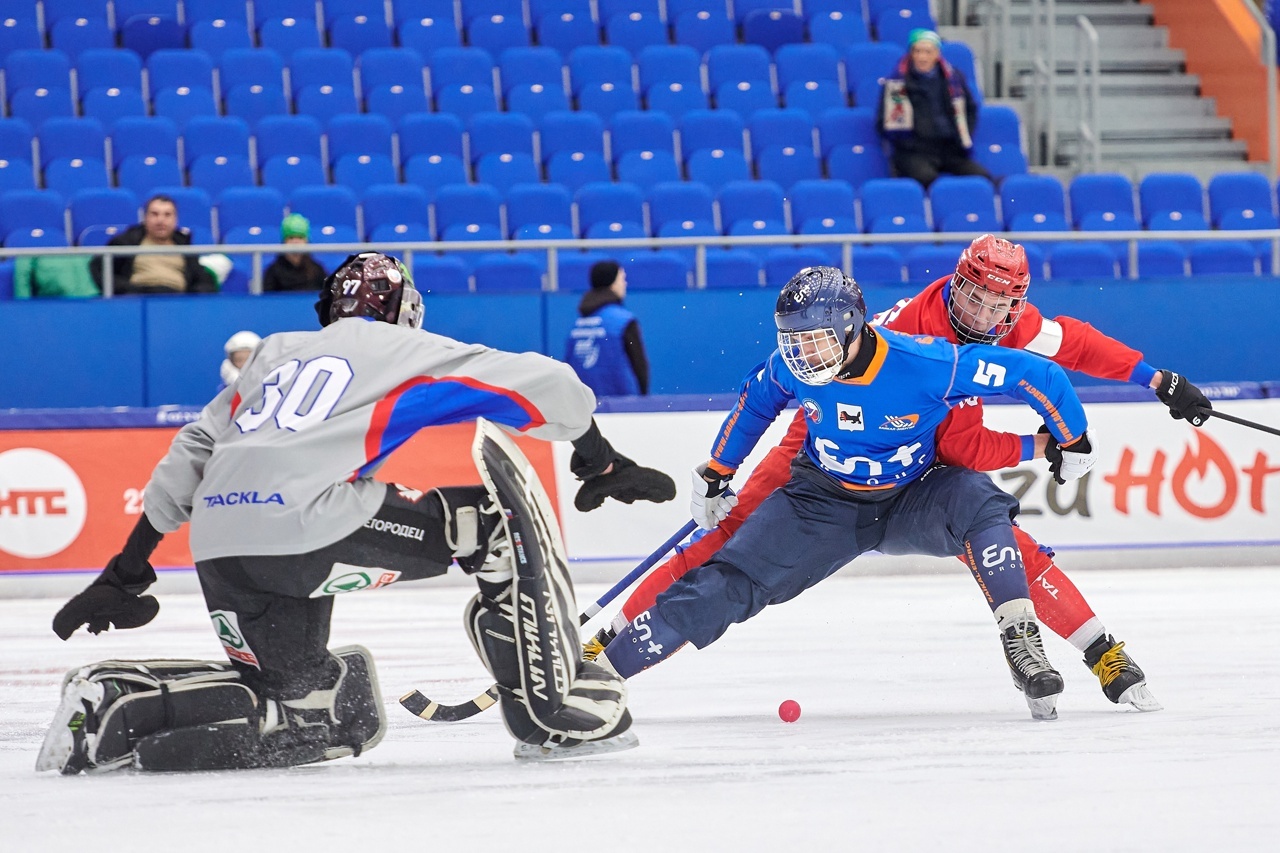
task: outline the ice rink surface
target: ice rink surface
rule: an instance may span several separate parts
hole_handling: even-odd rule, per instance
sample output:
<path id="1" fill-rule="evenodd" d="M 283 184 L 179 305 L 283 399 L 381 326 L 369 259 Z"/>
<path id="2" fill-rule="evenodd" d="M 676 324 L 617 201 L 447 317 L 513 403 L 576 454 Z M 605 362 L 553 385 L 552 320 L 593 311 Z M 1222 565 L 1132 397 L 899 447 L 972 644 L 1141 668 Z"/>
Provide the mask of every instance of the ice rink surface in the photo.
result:
<path id="1" fill-rule="evenodd" d="M 143 629 L 58 641 L 48 628 L 59 599 L 0 599 L 0 795 L 4 801 L 0 848 L 6 851 L 328 851 L 332 850 L 717 851 L 1185 851 L 1265 849 L 1275 843 L 1280 823 L 1280 568 L 1075 572 L 1075 579 L 1105 623 L 1144 668 L 1164 711 L 1139 715 L 1108 703 L 1074 649 L 1058 637 L 1046 637 L 1047 652 L 1068 681 L 1057 722 L 1033 722 L 1008 676 L 991 616 L 960 564 L 953 573 L 904 577 L 838 575 L 789 604 L 772 608 L 705 651 L 689 650 L 631 682 L 631 705 L 641 746 L 630 752 L 559 764 L 517 764 L 496 710 L 457 724 L 422 723 L 399 707 L 395 698 L 413 686 L 442 701 L 459 702 L 488 683 L 460 628 L 465 586 L 408 585 L 344 596 L 337 602 L 333 644 L 364 643 L 377 659 L 390 727 L 382 744 L 362 757 L 291 770 L 149 775 L 124 772 L 68 778 L 31 769 L 66 668 L 105 658 L 189 657 L 222 659 L 198 595 L 165 595 L 157 621 Z M 804 707 L 799 722 L 784 725 L 775 710 L 788 697 Z M 592 600 L 604 585 L 582 586 L 579 599 Z"/>

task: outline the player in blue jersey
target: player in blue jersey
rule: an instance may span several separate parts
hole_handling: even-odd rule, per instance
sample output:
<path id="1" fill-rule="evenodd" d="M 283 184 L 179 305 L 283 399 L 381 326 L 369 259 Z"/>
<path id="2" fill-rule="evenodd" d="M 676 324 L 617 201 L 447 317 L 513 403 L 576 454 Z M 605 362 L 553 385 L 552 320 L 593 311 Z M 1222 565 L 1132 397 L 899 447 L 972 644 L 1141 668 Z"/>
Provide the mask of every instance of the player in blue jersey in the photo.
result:
<path id="1" fill-rule="evenodd" d="M 1041 415 L 1053 439 L 1047 454 L 1054 474 L 1064 480 L 1081 478 L 1095 462 L 1084 412 L 1061 367 L 1020 351 L 973 345 L 958 347 L 939 339 L 909 336 L 867 325 L 865 304 L 859 286 L 835 267 L 803 269 L 784 286 L 775 309 L 779 348 L 745 378 L 737 403 L 717 434 L 710 459 L 694 471 L 693 516 L 707 530 L 726 516 L 736 500 L 726 489 L 736 469 L 787 403 L 797 399 L 810 421 L 804 452 L 796 456 L 790 481 L 767 498 L 717 554 L 668 588 L 650 609 L 635 617 L 606 648 L 604 657 L 625 678 L 661 662 L 689 641 L 701 649 L 718 639 L 731 624 L 747 620 L 768 605 L 792 599 L 866 551 L 964 557 L 993 609 L 1011 673 L 1036 719 L 1053 719 L 1064 681 L 1045 656 L 1012 526 L 1019 504 L 978 471 L 935 463 L 934 433 L 951 407 L 970 397 L 1008 395 L 1022 399 Z"/>

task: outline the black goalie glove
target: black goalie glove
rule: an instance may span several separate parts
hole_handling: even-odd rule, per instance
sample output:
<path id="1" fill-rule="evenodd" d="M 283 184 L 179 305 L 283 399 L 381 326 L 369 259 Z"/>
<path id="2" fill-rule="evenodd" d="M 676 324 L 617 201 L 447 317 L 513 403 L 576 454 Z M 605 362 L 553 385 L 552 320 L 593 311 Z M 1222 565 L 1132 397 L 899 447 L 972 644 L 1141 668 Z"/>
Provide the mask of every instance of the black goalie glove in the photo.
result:
<path id="1" fill-rule="evenodd" d="M 588 431 L 573 442 L 574 450 L 570 463 L 571 472 L 584 482 L 575 496 L 574 505 L 580 511 L 586 512 L 598 508 L 608 496 L 627 504 L 640 500 L 658 503 L 674 499 L 676 492 L 674 481 L 661 471 L 639 465 L 616 451 L 602 435 L 593 419 Z"/>
<path id="2" fill-rule="evenodd" d="M 52 628 L 61 639 L 66 640 L 83 625 L 87 625 L 89 633 L 98 634 L 113 626 L 119 629 L 137 628 L 149 623 L 159 611 L 159 604 L 155 597 L 141 594 L 156 580 L 156 574 L 147 559 L 162 538 L 143 514 L 121 553 L 114 557 L 91 585 L 68 601 L 53 618 Z"/>
<path id="3" fill-rule="evenodd" d="M 1201 427 L 1210 416 L 1212 405 L 1208 398 L 1193 384 L 1180 374 L 1167 370 L 1161 370 L 1162 379 L 1155 391 L 1157 396 L 1170 410 L 1173 419 L 1184 419 L 1196 427 Z"/>

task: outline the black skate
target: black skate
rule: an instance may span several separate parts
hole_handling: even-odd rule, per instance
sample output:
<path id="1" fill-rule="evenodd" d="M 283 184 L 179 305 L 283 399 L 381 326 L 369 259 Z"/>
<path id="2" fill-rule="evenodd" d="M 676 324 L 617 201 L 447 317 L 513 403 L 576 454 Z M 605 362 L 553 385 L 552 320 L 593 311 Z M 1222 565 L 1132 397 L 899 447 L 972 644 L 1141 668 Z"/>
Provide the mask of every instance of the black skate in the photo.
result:
<path id="1" fill-rule="evenodd" d="M 616 633 L 610 626 L 606 625 L 599 630 L 596 634 L 583 645 L 583 660 L 594 661 L 601 656 L 608 645 L 615 637 Z"/>
<path id="2" fill-rule="evenodd" d="M 1149 689 L 1142 670 L 1124 650 L 1124 643 L 1115 641 L 1113 637 L 1104 634 L 1085 651 L 1084 662 L 1098 678 L 1105 696 L 1113 703 L 1130 705 L 1137 710 L 1146 712 L 1162 710 L 1162 706 Z"/>
<path id="3" fill-rule="evenodd" d="M 1016 602 L 1008 602 L 996 610 L 997 621 L 1001 631 L 1001 641 L 1014 684 L 1024 695 L 1035 720 L 1057 720 L 1056 702 L 1064 687 L 1063 679 L 1048 661 L 1043 648 L 1040 632 L 1029 604 L 1023 605 Z"/>

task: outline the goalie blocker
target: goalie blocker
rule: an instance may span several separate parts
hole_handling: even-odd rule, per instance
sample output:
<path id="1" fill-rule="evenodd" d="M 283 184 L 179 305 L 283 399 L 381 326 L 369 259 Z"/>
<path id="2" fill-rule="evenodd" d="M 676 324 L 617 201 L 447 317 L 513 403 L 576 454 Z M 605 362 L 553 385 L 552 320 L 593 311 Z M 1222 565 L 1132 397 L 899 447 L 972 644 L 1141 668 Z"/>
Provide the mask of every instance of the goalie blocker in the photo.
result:
<path id="1" fill-rule="evenodd" d="M 300 699 L 283 701 L 260 698 L 229 663 L 193 660 L 103 661 L 72 670 L 64 677 L 62 700 L 37 758 L 36 771 L 58 770 L 65 775 L 129 767 L 154 771 L 222 770 L 293 766 L 355 755 L 378 744 L 386 730 L 383 706 L 372 658 L 364 647 L 348 646 L 332 651 L 333 686 L 311 692 Z"/>
<path id="2" fill-rule="evenodd" d="M 626 704 L 625 683 L 615 672 L 581 658 L 575 597 L 555 517 L 547 497 L 529 462 L 505 434 L 482 418 L 472 448 L 474 460 L 492 500 L 502 509 L 500 522 L 507 541 L 494 548 L 491 560 L 476 576 L 482 590 L 468 605 L 464 624 L 478 655 L 497 682 L 504 722 L 517 741 L 516 758 L 549 759 L 616 751 L 637 746 Z"/>

